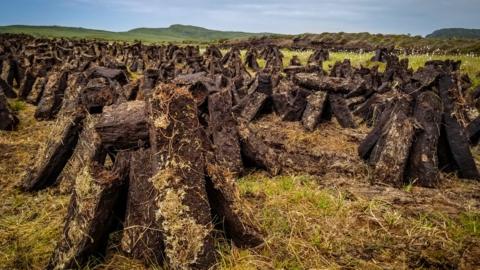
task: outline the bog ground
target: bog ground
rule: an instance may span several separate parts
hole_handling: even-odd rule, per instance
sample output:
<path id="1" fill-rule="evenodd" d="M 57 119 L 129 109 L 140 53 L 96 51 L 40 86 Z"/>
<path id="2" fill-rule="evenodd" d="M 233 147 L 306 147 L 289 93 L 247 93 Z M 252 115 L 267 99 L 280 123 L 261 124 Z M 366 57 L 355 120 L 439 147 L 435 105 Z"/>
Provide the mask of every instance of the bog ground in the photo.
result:
<path id="1" fill-rule="evenodd" d="M 368 169 L 362 166 L 353 176 L 334 173 L 319 177 L 304 175 L 281 175 L 273 178 L 262 172 L 253 172 L 239 180 L 241 195 L 246 200 L 262 230 L 268 232 L 264 246 L 246 250 L 233 247 L 224 240 L 217 240 L 217 249 L 220 259 L 216 266 L 222 269 L 297 269 L 314 268 L 327 269 L 350 268 L 372 269 L 399 268 L 449 268 L 459 266 L 464 269 L 474 269 L 480 262 L 480 187 L 479 183 L 459 182 L 453 175 L 443 174 L 448 182 L 438 190 L 406 186 L 402 189 L 378 186 L 373 188 L 368 181 Z M 59 188 L 53 188 L 33 194 L 26 194 L 17 190 L 15 186 L 40 145 L 47 140 L 52 122 L 38 122 L 33 119 L 34 106 L 22 104 L 19 108 L 21 125 L 18 131 L 1 133 L 0 141 L 2 157 L 1 172 L 2 205 L 0 209 L 0 261 L 3 269 L 43 269 L 60 235 L 70 195 L 59 193 Z M 342 132 L 335 122 L 326 127 L 309 134 L 304 133 L 298 124 L 278 126 L 290 142 L 321 149 L 326 148 L 356 156 L 356 137 L 350 136 L 349 131 Z M 118 248 L 118 233 L 111 236 L 110 253 L 104 262 L 85 269 L 149 269 L 140 262 L 125 257 Z"/>
<path id="2" fill-rule="evenodd" d="M 479 98 L 480 94 L 480 58 L 474 55 L 402 54 L 385 47 L 369 53 L 331 52 L 324 49 L 295 51 L 271 45 L 257 47 L 220 49 L 213 45 L 206 48 L 59 40 L 41 40 L 23 36 L 7 36 L 4 40 L 20 40 L 29 45 L 9 45 L 0 80 L 0 115 L 4 131 L 0 131 L 0 269 L 411 269 L 477 269 L 480 265 L 480 149 L 477 145 L 480 134 Z"/>

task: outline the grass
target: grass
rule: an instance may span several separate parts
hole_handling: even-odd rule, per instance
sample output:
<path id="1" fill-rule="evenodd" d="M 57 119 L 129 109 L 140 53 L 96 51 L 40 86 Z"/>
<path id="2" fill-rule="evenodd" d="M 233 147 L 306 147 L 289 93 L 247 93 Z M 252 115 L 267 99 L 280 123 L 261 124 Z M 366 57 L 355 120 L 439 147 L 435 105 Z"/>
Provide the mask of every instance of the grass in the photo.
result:
<path id="1" fill-rule="evenodd" d="M 13 100 L 9 102 L 9 106 L 13 111 L 18 113 L 26 108 L 26 103 L 20 100 Z"/>
<path id="2" fill-rule="evenodd" d="M 15 187 L 32 160 L 33 155 L 40 145 L 46 141 L 51 124 L 47 122 L 38 122 L 33 119 L 34 107 L 19 101 L 11 101 L 10 104 L 13 109 L 18 112 L 21 121 L 17 131 L 11 132 L 0 131 L 0 188 L 3 192 L 0 207 L 0 269 L 38 269 L 45 265 L 60 234 L 61 226 L 70 196 L 61 195 L 55 190 L 47 190 L 34 194 L 22 193 Z"/>
<path id="3" fill-rule="evenodd" d="M 435 212 L 413 215 L 407 213 L 390 204 L 380 200 L 353 199 L 342 189 L 320 187 L 317 179 L 307 176 L 283 176 L 271 178 L 261 173 L 255 173 L 240 180 L 239 184 L 243 197 L 252 198 L 261 227 L 268 232 L 265 246 L 256 250 L 242 250 L 221 245 L 221 260 L 219 265 L 221 269 L 384 269 L 395 269 L 428 266 L 457 265 L 461 259 L 461 254 L 467 243 L 480 240 L 478 232 L 479 211 L 469 211 L 460 214 L 458 218 Z"/>
<path id="4" fill-rule="evenodd" d="M 62 220 L 68 204 L 69 196 L 60 196 L 55 194 L 51 191 L 42 192 L 34 195 L 24 194 L 14 191 L 10 191 L 2 200 L 2 206 L 0 209 L 0 269 L 20 269 L 39 268 L 46 263 L 60 235 Z"/>
<path id="5" fill-rule="evenodd" d="M 453 54 L 449 55 L 439 54 L 415 54 L 413 55 L 400 55 L 400 59 L 409 58 L 409 67 L 416 71 L 420 67 L 424 66 L 425 62 L 432 60 L 445 60 L 450 59 L 462 61 L 461 72 L 468 74 L 473 83 L 473 87 L 480 86 L 480 57 L 472 54 Z M 331 52 L 329 60 L 324 62 L 323 66 L 325 70 L 329 70 L 337 61 L 342 61 L 345 59 L 350 59 L 352 65 L 358 67 L 362 65 L 370 68 L 378 64 L 379 68 L 382 72 L 385 68 L 385 63 L 373 62 L 370 60 L 374 54 L 372 53 L 337 52 Z M 302 64 L 306 64 L 310 55 L 311 55 L 312 51 L 302 51 L 282 50 L 284 57 L 283 61 L 285 66 L 289 64 L 290 60 L 294 54 L 298 56 Z M 264 66 L 264 61 L 259 61 L 260 66 Z"/>
<path id="6" fill-rule="evenodd" d="M 462 61 L 461 72 L 468 74 L 468 75 L 472 81 L 472 88 L 476 87 L 480 85 L 480 56 L 472 54 L 453 54 L 449 55 L 441 54 L 415 54 L 411 55 L 400 55 L 400 59 L 409 58 L 409 67 L 416 71 L 420 67 L 424 66 L 425 62 L 432 60 L 445 60 L 450 59 Z M 330 52 L 330 60 L 323 62 L 323 69 L 329 71 L 337 61 L 342 61 L 349 58 L 353 66 L 358 67 L 362 66 L 370 68 L 374 66 L 378 65 L 380 71 L 384 71 L 386 66 L 384 63 L 369 61 L 375 55 L 370 52 L 366 53 L 344 52 Z M 309 50 L 303 51 L 288 50 L 284 49 L 282 52 L 284 56 L 283 61 L 284 66 L 288 66 L 291 60 L 294 55 L 298 56 L 299 60 L 303 65 L 307 64 L 308 58 L 314 52 Z M 258 59 L 259 66 L 264 67 L 266 62 L 262 59 Z M 241 54 L 244 59 L 246 52 L 244 49 Z M 222 53 L 227 52 L 224 49 Z"/>
<path id="7" fill-rule="evenodd" d="M 241 195 L 252 209 L 258 224 L 265 233 L 265 245 L 252 249 L 241 249 L 233 246 L 226 240 L 217 238 L 218 269 L 403 269 L 407 268 L 428 269 L 456 268 L 473 269 L 480 264 L 480 206 L 478 199 L 480 184 L 463 182 L 450 175 L 443 175 L 448 181 L 441 189 L 425 189 L 409 185 L 402 189 L 369 186 L 367 172 L 350 175 L 334 172 L 321 177 L 302 175 L 285 175 L 271 177 L 262 172 L 253 172 L 238 181 Z M 43 269 L 61 233 L 69 199 L 68 195 L 62 194 L 55 188 L 33 194 L 19 192 L 15 186 L 31 163 L 37 149 L 45 143 L 53 123 L 35 121 L 33 117 L 35 107 L 10 99 L 10 106 L 19 114 L 20 125 L 17 131 L 0 133 L 0 187 L 2 194 L 0 208 L 0 269 Z M 282 132 L 289 145 L 301 144 L 315 151 L 335 151 L 355 156 L 354 137 L 346 133 L 351 131 L 337 128 L 333 123 L 311 133 L 303 133 L 298 123 L 281 123 L 271 131 L 275 134 Z M 91 262 L 85 269 L 147 269 L 141 262 L 127 258 L 113 243 L 105 260 Z M 354 65 L 370 65 L 371 54 L 332 53 L 329 61 L 324 64 L 326 68 L 338 60 L 349 58 Z M 471 75 L 480 72 L 480 59 L 470 56 L 458 56 L 466 64 L 463 68 Z M 410 58 L 410 64 L 415 68 L 430 59 L 438 59 L 445 56 L 416 55 Z M 286 62 L 296 53 L 304 64 L 310 52 L 284 51 Z M 478 149 L 473 149 L 477 163 L 480 157 Z M 120 234 L 116 233 L 111 238 L 118 238 Z M 363 127 L 354 132 L 364 132 Z"/>

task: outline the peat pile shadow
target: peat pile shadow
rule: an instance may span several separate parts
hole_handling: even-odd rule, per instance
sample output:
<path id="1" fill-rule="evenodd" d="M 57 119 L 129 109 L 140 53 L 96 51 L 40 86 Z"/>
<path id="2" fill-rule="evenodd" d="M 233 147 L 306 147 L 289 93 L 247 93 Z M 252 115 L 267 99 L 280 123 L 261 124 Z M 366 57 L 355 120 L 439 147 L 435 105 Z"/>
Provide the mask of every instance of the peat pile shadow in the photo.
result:
<path id="1" fill-rule="evenodd" d="M 16 121 L 3 96 L 24 100 L 37 106 L 35 118 L 40 121 L 56 121 L 48 140 L 39 150 L 30 169 L 22 180 L 21 187 L 25 192 L 33 192 L 57 185 L 72 196 L 62 235 L 48 265 L 48 269 L 66 269 L 84 266 L 90 256 L 104 253 L 111 231 L 122 229 L 121 248 L 125 253 L 146 263 L 166 264 L 175 269 L 207 269 L 215 263 L 214 239 L 219 232 L 240 247 L 254 247 L 263 244 L 262 235 L 248 209 L 240 199 L 235 180 L 253 168 L 267 170 L 272 176 L 284 173 L 323 175 L 333 171 L 349 176 L 366 175 L 363 169 L 368 165 L 373 169 L 372 182 L 399 187 L 407 183 L 430 187 L 441 185 L 441 171 L 456 171 L 461 178 L 478 180 L 478 172 L 469 148 L 480 136 L 480 121 L 474 107 L 479 94 L 466 94 L 471 86 L 469 78 L 459 72 L 460 63 L 452 61 L 431 61 L 416 72 L 408 68 L 408 60 L 400 59 L 387 49 L 378 50 L 374 60 L 386 61 L 386 71 L 380 72 L 378 68 L 353 67 L 349 60 L 336 63 L 328 74 L 321 63 L 329 58 L 327 49 L 317 49 L 304 66 L 294 56 L 289 66 L 283 67 L 283 55 L 277 46 L 250 47 L 244 60 L 238 48 L 233 48 L 224 55 L 216 46 L 209 46 L 202 55 L 198 47 L 160 46 L 83 41 L 33 39 L 25 36 L 1 35 L 2 75 L 0 81 L 0 116 L 10 120 L 8 129 L 13 129 Z M 303 134 L 321 130 L 325 122 L 333 120 L 358 143 L 358 153 L 340 153 L 332 149 L 315 150 L 289 143 L 274 125 L 297 122 Z M 355 129 L 372 129 L 355 137 Z M 265 68 L 257 63 L 259 57 L 265 60 Z M 135 71 L 137 79 L 127 76 Z"/>

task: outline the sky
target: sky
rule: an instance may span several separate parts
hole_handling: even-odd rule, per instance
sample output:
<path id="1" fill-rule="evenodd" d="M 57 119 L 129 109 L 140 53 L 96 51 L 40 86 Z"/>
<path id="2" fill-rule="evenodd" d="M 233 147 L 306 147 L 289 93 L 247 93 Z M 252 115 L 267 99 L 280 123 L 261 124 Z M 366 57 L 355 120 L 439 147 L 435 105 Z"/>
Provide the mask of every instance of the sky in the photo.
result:
<path id="1" fill-rule="evenodd" d="M 268 32 L 290 34 L 332 32 L 352 32 L 393 33 L 419 35 L 426 35 L 437 29 L 451 27 L 480 28 L 480 0 L 242 0 L 196 0 L 59 0 L 0 0 L 0 25 L 22 24 L 33 25 L 55 25 L 80 27 L 116 31 L 125 31 L 139 27 L 166 27 L 172 24 L 185 24 L 199 26 L 211 29 L 256 32 Z"/>

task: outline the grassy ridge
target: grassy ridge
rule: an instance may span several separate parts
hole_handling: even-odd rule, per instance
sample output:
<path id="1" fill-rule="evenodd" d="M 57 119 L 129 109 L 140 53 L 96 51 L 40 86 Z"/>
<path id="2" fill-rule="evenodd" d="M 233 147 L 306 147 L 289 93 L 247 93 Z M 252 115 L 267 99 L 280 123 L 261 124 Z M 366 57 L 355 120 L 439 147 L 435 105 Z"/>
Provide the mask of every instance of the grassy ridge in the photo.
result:
<path id="1" fill-rule="evenodd" d="M 476 39 L 480 38 L 480 29 L 476 29 L 454 28 L 443 28 L 445 29 L 440 29 L 435 31 L 429 35 L 427 35 L 427 37 L 438 38 L 467 38 Z"/>
<path id="2" fill-rule="evenodd" d="M 250 37 L 265 35 L 270 35 L 267 33 L 254 33 L 212 30 L 194 26 L 180 25 L 172 25 L 166 28 L 140 28 L 134 29 L 124 32 L 115 32 L 74 27 L 52 26 L 38 26 L 13 25 L 9 26 L 0 26 L 0 33 L 19 33 L 27 34 L 38 37 L 57 38 L 74 38 L 99 39 L 113 41 L 132 41 L 139 40 L 150 43 L 159 42 L 179 42 L 186 41 L 205 42 L 226 39 L 240 39 Z"/>

